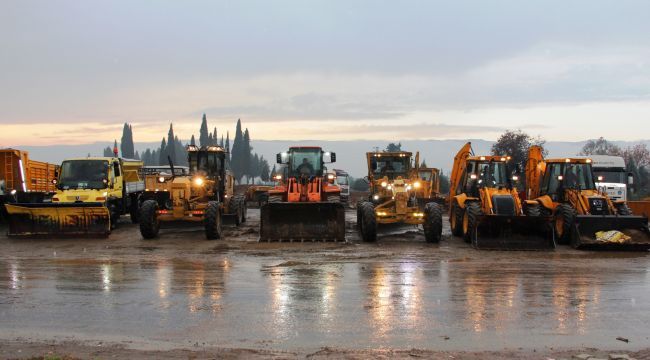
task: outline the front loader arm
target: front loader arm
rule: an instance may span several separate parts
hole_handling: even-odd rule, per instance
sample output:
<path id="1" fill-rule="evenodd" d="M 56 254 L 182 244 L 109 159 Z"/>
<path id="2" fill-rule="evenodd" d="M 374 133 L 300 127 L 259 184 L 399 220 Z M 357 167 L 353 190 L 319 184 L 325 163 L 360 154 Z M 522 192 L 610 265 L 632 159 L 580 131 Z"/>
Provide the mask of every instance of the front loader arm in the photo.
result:
<path id="1" fill-rule="evenodd" d="M 527 199 L 534 199 L 539 197 L 540 187 L 540 181 L 546 165 L 543 159 L 543 149 L 539 146 L 535 145 L 530 147 L 525 171 L 526 179 L 526 191 Z"/>
<path id="2" fill-rule="evenodd" d="M 454 158 L 454 162 L 451 174 L 450 181 L 450 194 L 453 194 L 461 181 L 461 177 L 467 165 L 467 161 L 466 160 L 469 156 L 472 150 L 471 146 L 471 142 L 467 142 L 459 151 Z"/>

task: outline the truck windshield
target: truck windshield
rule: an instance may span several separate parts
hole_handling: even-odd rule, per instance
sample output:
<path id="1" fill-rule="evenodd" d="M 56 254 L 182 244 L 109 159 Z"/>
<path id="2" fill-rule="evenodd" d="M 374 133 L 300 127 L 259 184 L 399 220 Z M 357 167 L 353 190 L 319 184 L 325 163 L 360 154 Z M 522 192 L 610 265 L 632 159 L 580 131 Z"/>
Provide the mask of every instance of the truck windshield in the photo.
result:
<path id="1" fill-rule="evenodd" d="M 548 165 L 544 176 L 542 188 L 542 194 L 557 194 L 558 188 L 562 186 L 567 189 L 594 190 L 595 186 L 592 175 L 591 164 L 569 163 L 552 163 Z"/>
<path id="2" fill-rule="evenodd" d="M 337 175 L 336 183 L 339 185 L 348 185 L 348 176 L 344 175 L 343 176 L 339 175 L 338 177 Z"/>
<path id="3" fill-rule="evenodd" d="M 466 178 L 471 182 L 471 175 L 475 175 L 475 180 L 479 186 L 485 186 L 489 187 L 504 186 L 507 184 L 506 167 L 506 162 L 477 162 L 473 161 L 468 164 L 467 172 L 470 176 Z"/>
<path id="4" fill-rule="evenodd" d="M 210 177 L 218 176 L 224 168 L 223 160 L 224 154 L 218 152 L 200 151 L 188 152 L 190 174 L 201 174 Z"/>
<path id="5" fill-rule="evenodd" d="M 69 189 L 105 189 L 108 185 L 109 166 L 108 161 L 100 160 L 70 160 L 62 162 L 59 179 L 59 188 L 64 190 Z"/>
<path id="6" fill-rule="evenodd" d="M 322 176 L 322 150 L 318 148 L 312 149 L 292 149 L 290 153 L 290 177 L 309 176 Z"/>
<path id="7" fill-rule="evenodd" d="M 627 184 L 627 173 L 623 170 L 598 170 L 594 169 L 594 175 L 596 179 L 596 182 L 603 183 L 610 183 Z M 603 179 L 599 179 L 600 176 Z"/>
<path id="8" fill-rule="evenodd" d="M 387 177 L 392 180 L 400 176 L 406 178 L 410 169 L 410 156 L 390 156 L 382 155 L 380 156 L 371 157 L 371 164 L 373 171 L 374 178 L 380 178 Z"/>
<path id="9" fill-rule="evenodd" d="M 421 179 L 424 181 L 430 181 L 432 178 L 432 172 L 430 171 L 420 171 L 419 174 L 420 179 Z"/>

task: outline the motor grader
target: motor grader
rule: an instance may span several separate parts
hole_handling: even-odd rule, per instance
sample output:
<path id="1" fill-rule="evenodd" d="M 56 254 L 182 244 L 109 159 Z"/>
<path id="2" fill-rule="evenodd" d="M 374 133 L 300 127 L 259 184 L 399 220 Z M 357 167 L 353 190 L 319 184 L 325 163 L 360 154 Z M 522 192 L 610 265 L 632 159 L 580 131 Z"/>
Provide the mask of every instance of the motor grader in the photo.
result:
<path id="1" fill-rule="evenodd" d="M 65 235 L 108 236 L 117 223 L 121 215 L 130 214 L 132 222 L 137 223 L 138 198 L 144 189 L 144 182 L 140 177 L 140 170 L 143 165 L 142 161 L 119 158 L 117 148 L 114 148 L 115 157 L 91 157 L 64 160 L 52 181 L 56 188 L 56 193 L 52 196 L 51 203 L 17 203 L 6 206 L 9 217 L 9 236 L 53 236 Z"/>
<path id="2" fill-rule="evenodd" d="M 276 185 L 268 191 L 268 202 L 261 207 L 260 241 L 345 241 L 345 217 L 344 208 L 340 201 L 340 187 L 327 181 L 326 163 L 334 163 L 337 155 L 333 152 L 325 152 L 319 147 L 289 147 L 288 151 L 277 154 L 277 164 L 286 165 L 282 174 L 277 174 L 275 179 Z"/>
<path id="3" fill-rule="evenodd" d="M 554 233 L 560 243 L 569 244 L 575 248 L 586 249 L 635 250 L 647 251 L 650 247 L 650 233 L 648 229 L 648 217 L 633 215 L 625 200 L 612 201 L 605 193 L 598 190 L 595 184 L 592 168 L 592 160 L 588 158 L 562 158 L 544 159 L 542 149 L 538 146 L 532 146 L 529 151 L 526 169 L 526 187 L 527 197 L 538 204 L 542 214 L 552 215 Z"/>
<path id="4" fill-rule="evenodd" d="M 234 179 L 231 173 L 225 169 L 225 160 L 226 152 L 224 148 L 219 146 L 210 146 L 198 147 L 194 145 L 187 145 L 189 168 L 189 174 L 185 175 L 158 176 L 156 188 L 147 188 L 142 197 L 143 201 L 140 207 L 140 232 L 144 239 L 151 239 L 157 237 L 162 223 L 185 222 L 199 223 L 204 226 L 206 238 L 210 240 L 222 238 L 222 226 L 224 217 L 232 217 L 236 226 L 246 221 L 246 205 L 244 195 L 234 195 Z M 170 160 L 171 174 L 176 174 Z"/>
<path id="5" fill-rule="evenodd" d="M 539 205 L 534 202 L 529 203 L 521 201 L 514 183 L 518 178 L 516 172 L 508 166 L 510 158 L 504 155 L 494 156 L 477 156 L 473 154 L 470 141 L 460 149 L 455 158 L 450 180 L 449 219 L 453 235 L 462 237 L 475 248 L 484 249 L 539 250 L 556 248 L 552 231 L 550 231 L 550 216 L 541 216 Z"/>
<path id="6" fill-rule="evenodd" d="M 413 166 L 412 153 L 404 151 L 398 152 L 370 152 L 366 153 L 368 168 L 368 174 L 367 178 L 370 185 L 370 194 L 368 200 L 357 204 L 357 224 L 362 240 L 368 242 L 376 241 L 379 224 L 401 224 L 422 225 L 424 229 L 425 241 L 432 243 L 436 243 L 440 241 L 442 234 L 442 207 L 434 201 L 429 201 L 425 203 L 418 201 L 418 195 L 423 193 L 424 182 L 418 177 L 419 156 L 416 154 L 415 166 Z"/>
<path id="7" fill-rule="evenodd" d="M 440 193 L 440 170 L 436 168 L 428 168 L 420 167 L 417 171 L 417 176 L 421 184 L 421 186 L 416 191 L 418 201 L 423 204 L 432 201 L 444 206 L 445 202 L 445 198 Z"/>

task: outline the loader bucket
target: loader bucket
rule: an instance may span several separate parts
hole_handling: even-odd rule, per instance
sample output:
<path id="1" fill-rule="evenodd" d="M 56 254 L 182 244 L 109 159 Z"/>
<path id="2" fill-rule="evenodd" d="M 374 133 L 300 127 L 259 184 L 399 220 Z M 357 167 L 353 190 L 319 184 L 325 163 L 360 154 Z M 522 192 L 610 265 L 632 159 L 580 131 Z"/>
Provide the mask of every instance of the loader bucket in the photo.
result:
<path id="1" fill-rule="evenodd" d="M 578 249 L 603 250 L 630 251 L 648 251 L 650 248 L 650 232 L 648 229 L 648 218 L 644 216 L 631 215 L 627 216 L 622 216 L 608 215 L 604 216 L 594 215 L 578 215 L 576 218 L 576 225 L 571 236 L 571 242 L 572 246 Z M 618 230 L 630 238 L 619 242 L 615 241 L 606 241 L 597 238 L 596 232 Z"/>
<path id="2" fill-rule="evenodd" d="M 260 241 L 345 241 L 345 212 L 342 203 L 307 203 L 296 203 L 283 202 L 279 203 L 268 203 L 262 206 L 261 210 Z"/>
<path id="3" fill-rule="evenodd" d="M 108 236 L 110 232 L 109 210 L 101 203 L 69 203 L 51 204 L 36 203 L 32 204 L 7 204 L 6 206 L 9 217 L 9 236 L 32 236 L 36 237 L 47 236 Z"/>
<path id="4" fill-rule="evenodd" d="M 556 246 L 551 217 L 533 216 L 489 215 L 484 215 L 481 220 L 477 236 L 472 242 L 473 246 L 478 249 L 487 250 L 553 250 Z"/>

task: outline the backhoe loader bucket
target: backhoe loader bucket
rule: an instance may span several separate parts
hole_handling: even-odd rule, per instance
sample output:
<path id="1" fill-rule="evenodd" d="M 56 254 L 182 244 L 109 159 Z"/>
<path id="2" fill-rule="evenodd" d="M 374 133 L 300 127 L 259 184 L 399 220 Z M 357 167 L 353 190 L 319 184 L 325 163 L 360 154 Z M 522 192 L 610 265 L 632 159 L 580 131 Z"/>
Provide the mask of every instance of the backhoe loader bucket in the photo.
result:
<path id="1" fill-rule="evenodd" d="M 475 248 L 485 250 L 551 250 L 555 249 L 556 245 L 551 221 L 551 217 L 534 216 L 484 215 L 481 220 L 477 236 L 472 240 L 472 244 Z"/>
<path id="2" fill-rule="evenodd" d="M 49 204 L 35 203 L 33 204 L 7 204 L 6 208 L 9 215 L 9 236 L 68 236 L 72 235 L 93 236 L 108 236 L 110 232 L 110 221 L 109 210 L 101 203 L 73 203 Z"/>
<path id="3" fill-rule="evenodd" d="M 345 241 L 345 214 L 343 205 L 339 203 L 295 203 L 284 202 L 280 203 L 267 203 L 261 207 L 261 220 L 260 241 Z"/>
<path id="4" fill-rule="evenodd" d="M 575 248 L 580 249 L 603 250 L 634 251 L 648 251 L 650 248 L 650 232 L 648 229 L 648 218 L 644 216 L 631 215 L 627 216 L 621 216 L 609 215 L 605 216 L 591 215 L 576 215 L 576 225 L 571 236 L 571 245 Z M 599 237 L 596 233 L 601 232 L 605 232 L 615 230 L 619 231 L 629 238 L 614 240 L 606 240 Z"/>

